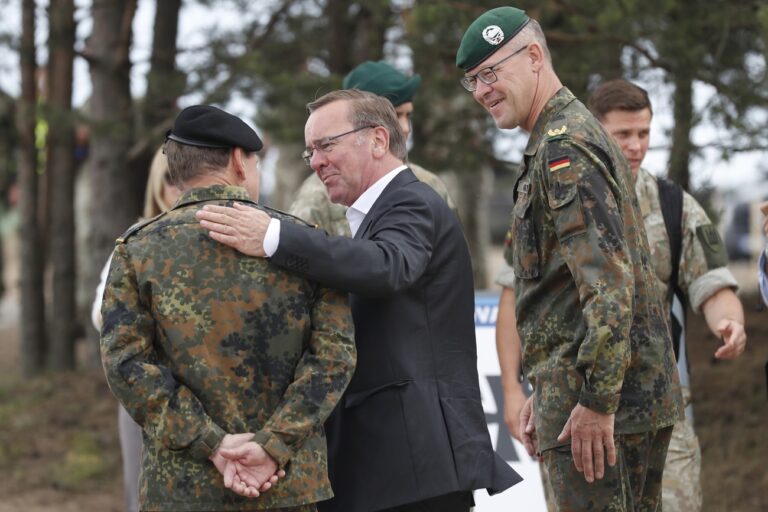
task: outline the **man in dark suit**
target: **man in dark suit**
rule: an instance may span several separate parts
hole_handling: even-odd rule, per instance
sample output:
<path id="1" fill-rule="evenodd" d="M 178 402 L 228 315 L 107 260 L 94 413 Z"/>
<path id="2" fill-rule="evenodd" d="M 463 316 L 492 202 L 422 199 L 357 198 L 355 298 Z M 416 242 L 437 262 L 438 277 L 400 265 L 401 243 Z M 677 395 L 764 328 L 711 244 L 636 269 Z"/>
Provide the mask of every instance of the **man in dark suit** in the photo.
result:
<path id="1" fill-rule="evenodd" d="M 332 236 L 320 230 L 277 221 L 250 208 L 205 207 L 197 216 L 214 239 L 254 256 L 269 256 L 274 264 L 350 293 L 358 353 L 357 368 L 350 385 L 326 424 L 329 447 L 329 470 L 335 498 L 320 505 L 320 510 L 351 512 L 433 510 L 443 512 L 466 511 L 471 507 L 473 489 L 486 488 L 493 494 L 516 484 L 521 478 L 493 452 L 482 409 L 478 382 L 474 325 L 474 295 L 470 255 L 457 218 L 433 189 L 419 181 L 404 163 L 406 143 L 390 101 L 355 89 L 332 92 L 307 105 L 310 115 L 305 127 L 306 148 L 303 157 L 324 183 L 332 201 L 349 206 L 347 215 L 354 239 Z"/>

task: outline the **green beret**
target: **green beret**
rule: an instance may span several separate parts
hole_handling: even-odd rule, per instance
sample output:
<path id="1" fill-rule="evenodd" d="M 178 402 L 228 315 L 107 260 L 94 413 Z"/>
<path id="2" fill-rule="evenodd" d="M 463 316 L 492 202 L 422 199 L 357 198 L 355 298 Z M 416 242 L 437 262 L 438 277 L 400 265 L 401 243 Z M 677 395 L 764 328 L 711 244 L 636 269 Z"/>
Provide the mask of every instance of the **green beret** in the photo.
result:
<path id="1" fill-rule="evenodd" d="M 343 80 L 343 89 L 357 89 L 369 92 L 385 97 L 390 100 L 395 107 L 411 101 L 421 82 L 421 75 L 415 74 L 409 78 L 384 61 L 366 61 L 353 69 Z"/>
<path id="2" fill-rule="evenodd" d="M 456 66 L 467 72 L 489 57 L 516 35 L 530 20 L 523 10 L 512 7 L 500 7 L 489 10 L 476 19 L 469 27 L 462 38 L 456 57 Z"/>
<path id="3" fill-rule="evenodd" d="M 254 130 L 239 118 L 213 106 L 203 105 L 194 105 L 186 108 L 179 113 L 174 122 L 172 129 L 167 132 L 166 138 L 185 145 L 213 148 L 230 148 L 239 147 L 249 152 L 260 151 L 264 145 Z"/>

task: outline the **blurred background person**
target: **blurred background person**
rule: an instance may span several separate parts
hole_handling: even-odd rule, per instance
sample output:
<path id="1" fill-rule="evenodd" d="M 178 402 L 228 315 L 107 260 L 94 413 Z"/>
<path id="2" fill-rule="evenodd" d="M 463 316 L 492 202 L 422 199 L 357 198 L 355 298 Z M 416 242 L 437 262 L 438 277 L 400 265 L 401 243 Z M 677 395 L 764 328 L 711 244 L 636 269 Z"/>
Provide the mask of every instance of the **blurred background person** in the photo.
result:
<path id="1" fill-rule="evenodd" d="M 768 306 L 768 243 L 761 252 L 759 257 L 758 274 L 758 282 L 761 295 L 764 303 Z M 763 223 L 763 230 L 764 234 L 768 239 L 768 200 L 760 205 L 760 209 L 764 216 Z"/>
<path id="2" fill-rule="evenodd" d="M 127 511 L 135 512 L 139 511 L 138 497 L 139 493 L 138 484 L 141 457 L 142 441 L 141 428 L 130 416 L 122 405 L 118 404 L 118 425 L 123 467 L 124 496 Z M 168 210 L 174 204 L 181 194 L 180 190 L 171 183 L 166 156 L 160 147 L 154 155 L 150 168 L 146 189 L 142 219 L 150 219 Z M 111 256 L 102 270 L 91 312 L 91 317 L 94 327 L 100 331 L 102 323 L 101 308 L 106 281 L 111 261 Z"/>

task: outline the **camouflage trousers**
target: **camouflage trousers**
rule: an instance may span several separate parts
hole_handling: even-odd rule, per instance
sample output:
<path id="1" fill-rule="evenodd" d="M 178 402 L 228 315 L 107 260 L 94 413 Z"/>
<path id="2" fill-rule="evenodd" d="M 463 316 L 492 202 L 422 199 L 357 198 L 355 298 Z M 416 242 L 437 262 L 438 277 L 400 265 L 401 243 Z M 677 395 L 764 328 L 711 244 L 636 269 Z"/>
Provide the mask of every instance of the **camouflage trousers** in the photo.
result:
<path id="1" fill-rule="evenodd" d="M 667 450 L 672 434 L 672 426 L 658 430 L 644 433 L 615 436 L 617 463 L 614 467 L 606 466 L 605 477 L 592 483 L 586 482 L 583 474 L 578 472 L 573 463 L 570 446 L 559 447 L 542 452 L 543 461 L 551 490 L 551 510 L 558 512 L 600 511 L 607 512 L 653 512 L 661 510 L 661 494 L 662 478 Z"/>
<path id="2" fill-rule="evenodd" d="M 663 478 L 662 495 L 663 510 L 677 512 L 699 512 L 702 507 L 702 493 L 700 480 L 701 462 L 701 453 L 698 439 L 694 431 L 692 423 L 686 418 L 675 423 L 667 455 Z M 690 392 L 689 388 L 683 388 L 683 396 L 686 406 L 690 403 Z"/>

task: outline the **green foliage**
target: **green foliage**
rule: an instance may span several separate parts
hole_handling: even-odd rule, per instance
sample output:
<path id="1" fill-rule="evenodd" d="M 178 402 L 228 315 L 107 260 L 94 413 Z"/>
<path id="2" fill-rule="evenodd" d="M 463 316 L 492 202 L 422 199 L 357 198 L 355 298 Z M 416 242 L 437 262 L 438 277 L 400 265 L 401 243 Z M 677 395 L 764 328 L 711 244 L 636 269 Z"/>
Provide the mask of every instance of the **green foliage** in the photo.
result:
<path id="1" fill-rule="evenodd" d="M 444 170 L 475 171 L 483 165 L 489 165 L 493 159 L 491 142 L 495 127 L 490 117 L 459 84 L 462 73 L 455 65 L 455 53 L 465 28 L 483 11 L 495 5 L 491 2 L 477 2 L 476 6 L 459 9 L 444 2 L 419 2 L 407 15 L 405 25 L 406 42 L 413 51 L 413 67 L 422 77 L 422 86 L 415 99 L 414 147 L 410 158 L 428 168 Z"/>
<path id="2" fill-rule="evenodd" d="M 384 58 L 408 72 L 408 54 L 414 71 L 422 74 L 422 87 L 415 99 L 413 160 L 433 169 L 473 170 L 484 163 L 496 166 L 491 144 L 497 133 L 489 117 L 458 84 L 461 73 L 454 65 L 455 52 L 465 28 L 482 12 L 499 4 L 493 1 L 458 2 L 442 0 L 399 1 L 288 0 L 256 5 L 244 1 L 241 6 L 246 29 L 218 30 L 203 50 L 208 57 L 190 73 L 192 90 L 204 90 L 211 101 L 224 101 L 234 94 L 253 100 L 258 106 L 257 123 L 278 141 L 301 141 L 308 101 L 340 85 L 342 76 L 362 60 Z M 655 68 L 669 84 L 706 83 L 716 91 L 708 105 L 677 123 L 692 128 L 702 121 L 712 122 L 722 133 L 721 148 L 724 158 L 737 151 L 768 146 L 768 137 L 763 126 L 768 103 L 766 72 L 768 9 L 761 1 L 730 2 L 726 0 L 623 0 L 615 3 L 598 0 L 522 0 L 516 4 L 541 22 L 547 36 L 555 67 L 563 83 L 584 101 L 597 82 L 622 76 L 633 78 Z M 691 101 L 683 94 L 676 102 Z"/>
<path id="3" fill-rule="evenodd" d="M 210 42 L 206 47 L 207 58 L 194 70 L 190 89 L 204 89 L 208 101 L 225 101 L 234 94 L 254 100 L 259 106 L 256 122 L 277 140 L 295 142 L 303 140 L 303 126 L 306 119 L 306 104 L 313 99 L 340 86 L 342 77 L 361 60 L 381 58 L 385 31 L 390 27 L 393 13 L 386 1 L 360 2 L 330 0 L 332 1 L 274 2 L 269 14 L 251 4 L 244 8 L 243 18 L 249 21 L 245 29 L 233 29 L 212 34 Z"/>

